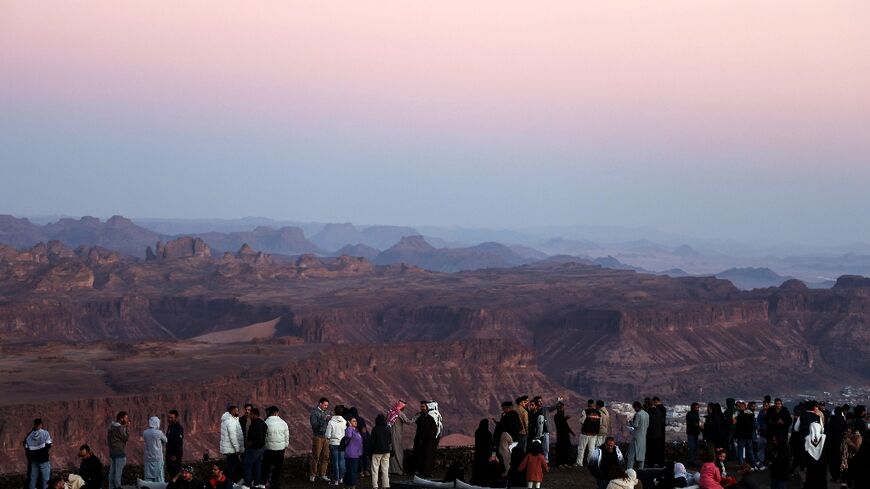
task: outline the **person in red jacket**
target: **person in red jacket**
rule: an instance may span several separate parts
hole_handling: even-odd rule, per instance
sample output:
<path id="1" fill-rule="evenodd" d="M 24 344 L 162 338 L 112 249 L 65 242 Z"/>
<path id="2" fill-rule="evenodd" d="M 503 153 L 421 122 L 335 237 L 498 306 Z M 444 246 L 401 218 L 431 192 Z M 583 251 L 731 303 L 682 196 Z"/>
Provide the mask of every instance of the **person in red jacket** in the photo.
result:
<path id="1" fill-rule="evenodd" d="M 549 468 L 545 458 L 542 453 L 542 445 L 540 440 L 537 439 L 532 441 L 529 451 L 521 463 L 518 469 L 520 472 L 525 471 L 527 484 L 527 488 L 540 488 L 543 480 L 543 476 L 544 472 L 548 472 Z"/>

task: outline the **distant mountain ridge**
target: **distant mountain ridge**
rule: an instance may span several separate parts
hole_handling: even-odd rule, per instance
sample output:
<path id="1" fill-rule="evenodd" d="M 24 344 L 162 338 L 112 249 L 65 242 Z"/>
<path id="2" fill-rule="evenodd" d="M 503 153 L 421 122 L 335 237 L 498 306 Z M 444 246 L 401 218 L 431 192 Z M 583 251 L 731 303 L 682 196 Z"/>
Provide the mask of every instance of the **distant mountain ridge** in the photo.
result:
<path id="1" fill-rule="evenodd" d="M 428 270 L 446 272 L 451 272 L 489 268 L 506 268 L 529 263 L 536 260 L 525 258 L 507 246 L 495 242 L 483 243 L 476 246 L 461 248 L 436 248 L 427 242 L 423 236 L 418 235 L 403 237 L 396 245 L 382 252 L 375 258 L 374 262 L 379 265 L 386 265 L 398 263 L 406 263 L 415 265 Z"/>

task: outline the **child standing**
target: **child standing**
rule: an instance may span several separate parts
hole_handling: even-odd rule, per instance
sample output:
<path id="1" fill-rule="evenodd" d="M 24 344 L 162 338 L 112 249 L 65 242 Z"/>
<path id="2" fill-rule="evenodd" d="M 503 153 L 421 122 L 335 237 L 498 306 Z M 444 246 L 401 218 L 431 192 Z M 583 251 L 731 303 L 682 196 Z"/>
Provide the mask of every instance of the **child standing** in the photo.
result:
<path id="1" fill-rule="evenodd" d="M 539 489 L 543 480 L 543 473 L 548 472 L 549 468 L 545 458 L 542 453 L 542 446 L 540 440 L 534 440 L 531 444 L 529 451 L 518 468 L 520 472 L 525 471 L 526 475 L 527 487 L 532 488 Z"/>

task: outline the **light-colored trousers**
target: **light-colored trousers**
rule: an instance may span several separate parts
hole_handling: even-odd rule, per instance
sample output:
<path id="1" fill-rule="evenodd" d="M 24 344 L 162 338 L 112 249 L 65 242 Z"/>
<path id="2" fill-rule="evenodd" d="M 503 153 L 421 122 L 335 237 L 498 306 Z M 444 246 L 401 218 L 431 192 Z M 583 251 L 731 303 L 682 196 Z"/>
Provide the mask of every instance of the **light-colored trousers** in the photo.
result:
<path id="1" fill-rule="evenodd" d="M 593 452 L 597 446 L 598 435 L 587 435 L 581 434 L 579 440 L 577 458 L 575 463 L 582 466 Z M 585 453 L 588 448 L 588 454 Z"/>
<path id="2" fill-rule="evenodd" d="M 386 489 L 390 487 L 389 471 L 390 461 L 390 453 L 386 453 L 382 454 L 373 454 L 372 458 L 371 467 L 372 488 L 375 489 L 381 488 Z"/>

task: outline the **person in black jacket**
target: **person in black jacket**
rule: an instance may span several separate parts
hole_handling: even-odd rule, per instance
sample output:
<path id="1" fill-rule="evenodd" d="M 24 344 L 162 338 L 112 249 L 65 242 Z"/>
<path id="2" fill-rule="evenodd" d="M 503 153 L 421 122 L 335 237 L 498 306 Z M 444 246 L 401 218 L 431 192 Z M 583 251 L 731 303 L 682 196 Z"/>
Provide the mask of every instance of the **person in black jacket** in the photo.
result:
<path id="1" fill-rule="evenodd" d="M 700 405 L 696 402 L 692 402 L 690 411 L 686 415 L 687 450 L 687 465 L 692 466 L 697 466 L 697 458 L 698 440 L 701 433 Z"/>
<path id="2" fill-rule="evenodd" d="M 493 453 L 497 452 L 505 463 L 506 467 L 509 467 L 511 458 L 511 444 L 517 442 L 521 428 L 521 423 L 518 412 L 513 409 L 513 403 L 509 401 L 502 402 L 502 414 L 500 420 L 496 422 L 495 432 L 493 435 Z"/>
<path id="3" fill-rule="evenodd" d="M 174 478 L 180 472 L 183 459 L 183 442 L 184 430 L 179 420 L 179 414 L 177 410 L 173 409 L 168 412 L 168 426 L 166 434 L 167 440 L 165 451 L 166 468 L 170 479 Z"/>
<path id="4" fill-rule="evenodd" d="M 666 409 L 658 397 L 653 397 L 646 410 L 649 416 L 649 427 L 647 433 L 646 457 L 645 461 L 647 466 L 663 467 L 665 460 L 665 439 L 666 417 Z"/>
<path id="5" fill-rule="evenodd" d="M 773 437 L 787 438 L 792 421 L 791 415 L 789 411 L 783 404 L 782 399 L 776 398 L 773 407 L 768 409 L 765 415 L 766 434 L 769 445 L 772 441 Z"/>
<path id="6" fill-rule="evenodd" d="M 565 415 L 565 403 L 559 402 L 557 406 L 557 411 L 554 417 L 554 422 L 556 430 L 556 458 L 554 466 L 571 464 L 574 460 L 571 451 L 572 446 L 571 441 L 571 437 L 574 433 L 568 422 L 570 415 Z"/>
<path id="7" fill-rule="evenodd" d="M 747 408 L 747 404 L 743 401 L 740 401 L 736 404 L 737 408 L 737 414 L 734 435 L 737 445 L 738 459 L 738 463 L 742 465 L 747 458 L 752 467 L 757 467 L 757 462 L 753 448 L 753 437 L 755 430 L 755 414 Z"/>
<path id="8" fill-rule="evenodd" d="M 245 439 L 244 476 L 245 481 L 252 487 L 259 487 L 264 485 L 263 480 L 261 475 L 262 461 L 265 450 L 265 442 L 267 426 L 260 417 L 259 408 L 252 408 L 250 420 L 247 435 Z"/>
<path id="9" fill-rule="evenodd" d="M 492 453 L 492 442 L 493 438 L 492 434 L 489 430 L 489 420 L 482 418 L 475 433 L 475 439 L 471 483 L 473 485 L 481 485 L 488 481 L 489 463 Z"/>
<path id="10" fill-rule="evenodd" d="M 383 488 L 385 489 L 390 487 L 389 472 L 390 454 L 392 450 L 392 434 L 384 414 L 379 414 L 375 420 L 375 425 L 370 435 L 370 439 L 372 454 L 371 474 L 372 478 L 372 486 L 374 489 Z"/>
<path id="11" fill-rule="evenodd" d="M 81 460 L 78 474 L 85 482 L 81 489 L 102 489 L 103 465 L 96 455 L 92 452 L 89 446 L 86 444 L 80 447 L 79 456 Z"/>
<path id="12" fill-rule="evenodd" d="M 717 403 L 708 403 L 707 408 L 707 415 L 704 423 L 703 432 L 704 440 L 706 444 L 708 453 L 713 454 L 717 448 L 725 448 L 725 419 L 721 409 L 721 405 Z"/>

